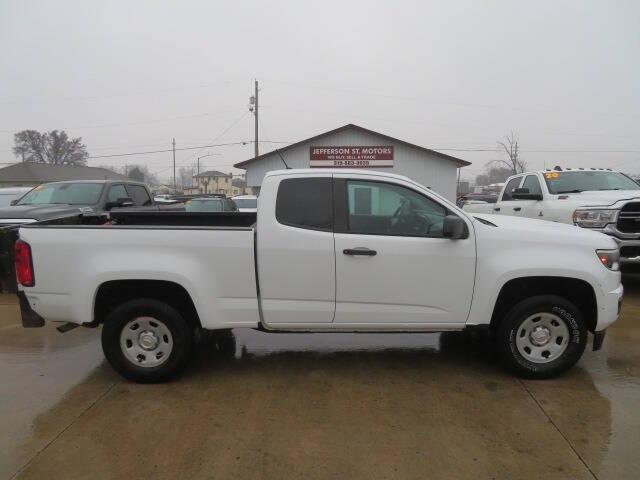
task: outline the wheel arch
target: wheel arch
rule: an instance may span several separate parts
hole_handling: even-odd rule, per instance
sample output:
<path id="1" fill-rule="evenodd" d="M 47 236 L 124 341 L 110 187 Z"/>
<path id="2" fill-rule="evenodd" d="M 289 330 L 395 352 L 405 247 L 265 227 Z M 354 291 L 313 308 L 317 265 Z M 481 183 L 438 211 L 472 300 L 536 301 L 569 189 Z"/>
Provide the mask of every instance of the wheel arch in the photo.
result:
<path id="1" fill-rule="evenodd" d="M 537 295 L 556 295 L 564 298 L 573 303 L 582 312 L 589 331 L 595 331 L 598 318 L 598 310 L 596 293 L 592 285 L 584 280 L 570 277 L 548 276 L 530 276 L 511 279 L 502 286 L 493 307 L 490 323 L 492 328 L 497 327 L 508 311 L 521 300 Z"/>
<path id="2" fill-rule="evenodd" d="M 136 279 L 106 281 L 99 285 L 96 291 L 93 307 L 93 319 L 90 326 L 96 326 L 104 322 L 107 315 L 116 307 L 126 301 L 141 298 L 151 298 L 169 304 L 181 313 L 190 325 L 194 327 L 202 327 L 201 321 L 193 300 L 191 296 L 184 286 L 172 281 L 162 280 Z"/>

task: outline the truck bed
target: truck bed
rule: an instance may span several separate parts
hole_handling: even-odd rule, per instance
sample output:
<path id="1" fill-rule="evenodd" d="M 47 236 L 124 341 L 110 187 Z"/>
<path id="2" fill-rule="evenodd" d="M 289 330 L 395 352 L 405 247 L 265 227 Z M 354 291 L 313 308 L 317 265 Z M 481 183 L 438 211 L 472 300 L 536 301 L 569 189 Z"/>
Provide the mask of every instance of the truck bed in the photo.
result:
<path id="1" fill-rule="evenodd" d="M 138 214 L 118 216 L 127 223 L 96 225 L 87 224 L 47 225 L 28 224 L 20 227 L 20 238 L 29 244 L 33 253 L 33 266 L 35 274 L 35 285 L 25 290 L 31 308 L 47 320 L 77 323 L 93 322 L 94 304 L 102 286 L 114 282 L 132 280 L 170 283 L 183 287 L 192 300 L 203 326 L 212 329 L 243 325 L 254 328 L 259 322 L 256 285 L 254 247 L 254 231 L 252 227 L 233 225 L 251 222 L 251 215 L 238 216 L 183 213 L 177 216 Z"/>

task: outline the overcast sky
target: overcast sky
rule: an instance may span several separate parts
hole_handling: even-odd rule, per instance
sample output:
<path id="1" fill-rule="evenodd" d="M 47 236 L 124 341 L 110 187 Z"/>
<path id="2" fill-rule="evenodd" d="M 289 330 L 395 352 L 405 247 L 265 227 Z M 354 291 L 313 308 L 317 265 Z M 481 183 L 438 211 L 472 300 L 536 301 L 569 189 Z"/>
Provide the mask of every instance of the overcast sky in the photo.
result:
<path id="1" fill-rule="evenodd" d="M 206 1 L 0 1 L 0 163 L 12 162 L 13 133 L 23 129 L 64 129 L 72 136 L 82 136 L 91 156 L 169 148 L 174 136 L 179 147 L 253 140 L 253 118 L 247 108 L 255 77 L 260 81 L 261 140 L 294 142 L 350 122 L 430 148 L 484 150 L 495 148 L 497 140 L 514 130 L 530 168 L 556 165 L 613 167 L 640 174 L 640 1 L 361 1 L 282 2 Z M 220 154 L 202 159 L 203 168 L 231 171 L 231 164 L 254 156 L 250 144 L 177 152 L 177 165 L 186 165 L 208 152 Z M 166 179 L 172 170 L 170 153 L 88 160 L 90 165 L 118 165 L 143 163 Z M 502 157 L 498 152 L 444 151 L 474 163 L 462 172 L 469 179 L 482 172 L 487 161 Z M 277 144 L 263 143 L 260 151 L 270 150 Z"/>

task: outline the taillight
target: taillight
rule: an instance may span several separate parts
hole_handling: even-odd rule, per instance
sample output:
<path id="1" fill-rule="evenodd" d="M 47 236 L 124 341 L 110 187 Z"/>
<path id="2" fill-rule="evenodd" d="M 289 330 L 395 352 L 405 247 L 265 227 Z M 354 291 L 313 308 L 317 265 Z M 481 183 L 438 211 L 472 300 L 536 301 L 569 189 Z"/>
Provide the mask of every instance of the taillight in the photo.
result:
<path id="1" fill-rule="evenodd" d="M 25 241 L 17 240 L 14 247 L 15 255 L 15 266 L 17 281 L 21 286 L 30 287 L 34 286 L 35 280 L 30 246 Z"/>

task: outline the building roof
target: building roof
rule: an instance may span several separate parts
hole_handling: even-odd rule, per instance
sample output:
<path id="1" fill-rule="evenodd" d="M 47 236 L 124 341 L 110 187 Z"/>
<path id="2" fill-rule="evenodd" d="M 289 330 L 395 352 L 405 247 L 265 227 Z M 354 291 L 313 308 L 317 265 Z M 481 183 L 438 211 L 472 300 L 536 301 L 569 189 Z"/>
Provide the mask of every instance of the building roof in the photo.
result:
<path id="1" fill-rule="evenodd" d="M 229 175 L 222 172 L 217 171 L 213 170 L 209 170 L 201 173 L 197 175 L 194 176 L 199 177 L 228 177 Z"/>
<path id="2" fill-rule="evenodd" d="M 462 167 L 470 165 L 470 162 L 417 145 L 374 131 L 365 128 L 354 124 L 348 124 L 343 126 L 300 141 L 279 149 L 280 152 L 284 152 L 299 145 L 317 140 L 336 133 L 346 130 L 356 130 L 378 136 L 386 140 L 416 148 L 423 151 L 437 156 L 444 159 L 449 160 L 457 164 L 457 166 Z M 250 163 L 261 159 L 275 153 L 278 150 L 274 150 L 233 165 L 236 168 L 243 168 Z"/>
<path id="3" fill-rule="evenodd" d="M 129 180 L 127 177 L 103 168 L 69 165 L 60 165 L 29 162 L 22 162 L 6 167 L 0 169 L 0 182 L 18 182 L 25 183 L 30 182 L 37 183 L 61 181 L 74 180 Z"/>

